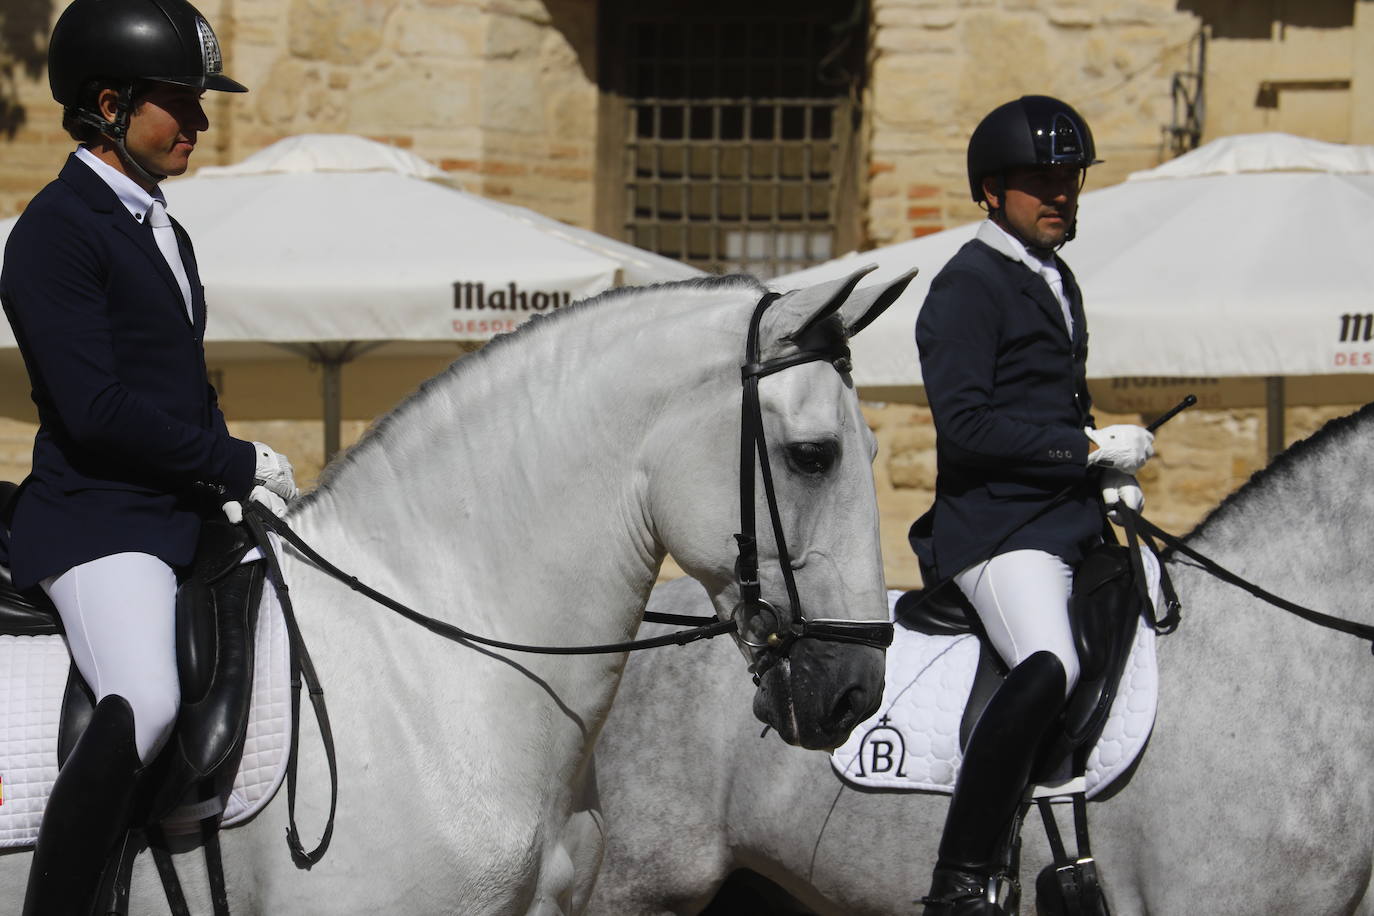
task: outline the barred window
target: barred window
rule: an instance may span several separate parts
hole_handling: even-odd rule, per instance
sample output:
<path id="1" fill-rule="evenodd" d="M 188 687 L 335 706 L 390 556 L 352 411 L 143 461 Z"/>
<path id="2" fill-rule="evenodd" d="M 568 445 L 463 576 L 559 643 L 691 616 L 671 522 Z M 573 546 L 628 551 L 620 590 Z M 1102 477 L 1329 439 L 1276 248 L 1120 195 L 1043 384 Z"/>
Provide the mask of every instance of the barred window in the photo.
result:
<path id="1" fill-rule="evenodd" d="M 639 246 L 714 272 L 746 272 L 767 278 L 823 261 L 855 245 L 857 113 L 866 26 L 866 3 L 849 0 L 795 0 L 789 3 L 759 2 L 636 3 L 629 0 L 605 0 L 602 11 L 604 26 L 602 56 L 616 104 L 605 111 L 619 127 L 612 148 L 605 150 L 616 184 L 610 202 L 619 219 L 615 234 Z"/>

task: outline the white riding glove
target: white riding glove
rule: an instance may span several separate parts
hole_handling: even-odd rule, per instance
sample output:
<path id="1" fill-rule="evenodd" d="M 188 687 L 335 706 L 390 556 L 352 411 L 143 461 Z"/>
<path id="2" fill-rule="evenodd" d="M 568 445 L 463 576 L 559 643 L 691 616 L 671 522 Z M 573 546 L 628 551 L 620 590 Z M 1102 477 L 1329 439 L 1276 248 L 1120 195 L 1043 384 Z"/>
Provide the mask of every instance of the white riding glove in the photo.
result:
<path id="1" fill-rule="evenodd" d="M 1122 503 L 1138 514 L 1142 510 L 1144 502 L 1143 493 L 1135 477 L 1120 471 L 1109 469 L 1104 471 L 1101 478 L 1102 496 L 1103 503 L 1109 509 L 1108 518 L 1115 523 L 1120 524 L 1120 518 L 1114 507 Z"/>
<path id="2" fill-rule="evenodd" d="M 263 443 L 254 441 L 256 456 L 255 483 L 265 488 L 284 500 L 289 501 L 297 497 L 299 493 L 293 477 L 293 469 L 289 460 Z M 255 498 L 250 493 L 250 499 Z"/>
<path id="3" fill-rule="evenodd" d="M 287 502 L 275 493 L 264 486 L 258 485 L 253 487 L 248 497 L 249 501 L 261 504 L 268 508 L 276 517 L 280 518 L 284 516 L 287 509 Z M 221 508 L 229 522 L 236 525 L 242 523 L 243 509 L 241 502 L 231 500 L 224 503 Z"/>
<path id="4" fill-rule="evenodd" d="M 1121 471 L 1129 475 L 1135 474 L 1154 453 L 1152 433 L 1140 426 L 1125 424 L 1116 424 L 1101 429 L 1085 428 L 1084 433 L 1099 447 L 1087 456 L 1087 465 L 1091 467 L 1096 465 Z"/>

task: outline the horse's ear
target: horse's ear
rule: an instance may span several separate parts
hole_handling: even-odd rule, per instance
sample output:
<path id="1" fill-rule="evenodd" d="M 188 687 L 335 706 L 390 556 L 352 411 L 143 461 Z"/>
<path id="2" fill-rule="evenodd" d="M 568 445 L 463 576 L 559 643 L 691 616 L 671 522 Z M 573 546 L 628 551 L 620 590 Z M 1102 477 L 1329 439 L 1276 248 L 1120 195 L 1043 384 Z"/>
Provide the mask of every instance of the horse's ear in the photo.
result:
<path id="1" fill-rule="evenodd" d="M 918 268 L 913 268 L 907 272 L 885 284 L 879 283 L 857 289 L 850 297 L 845 300 L 840 310 L 840 316 L 845 328 L 847 336 L 852 338 L 866 327 L 898 299 L 918 272 Z"/>
<path id="2" fill-rule="evenodd" d="M 877 264 L 870 264 L 859 269 L 846 277 L 821 283 L 784 294 L 778 301 L 775 308 L 787 315 L 786 327 L 791 328 L 779 336 L 796 340 L 805 336 L 815 325 L 841 308 L 863 276 L 877 268 Z"/>

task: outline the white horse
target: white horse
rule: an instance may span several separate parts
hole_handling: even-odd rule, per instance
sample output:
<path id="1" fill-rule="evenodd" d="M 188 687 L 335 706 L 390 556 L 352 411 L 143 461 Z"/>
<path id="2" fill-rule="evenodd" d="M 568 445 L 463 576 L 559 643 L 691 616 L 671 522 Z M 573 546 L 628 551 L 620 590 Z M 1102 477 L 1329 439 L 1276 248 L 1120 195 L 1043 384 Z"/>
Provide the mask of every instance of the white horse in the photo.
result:
<path id="1" fill-rule="evenodd" d="M 1092 845 L 1113 914 L 1342 914 L 1374 912 L 1374 778 L 1369 774 L 1374 742 L 1374 664 L 1368 643 L 1300 620 L 1216 579 L 1185 558 L 1167 563 L 1183 604 L 1182 627 L 1158 642 L 1160 694 L 1155 730 L 1137 770 L 1115 797 L 1089 805 Z M 712 646 L 707 661 L 633 659 L 622 680 L 622 695 L 595 753 L 608 836 L 606 854 L 589 911 L 602 914 L 699 913 L 731 874 L 726 892 L 764 891 L 752 911 L 864 914 L 915 913 L 927 889 L 949 797 L 859 790 L 841 783 L 826 756 L 758 738 L 759 729 L 737 710 L 748 681 L 732 671 L 728 647 Z M 1189 545 L 1234 572 L 1293 601 L 1367 624 L 1374 623 L 1370 558 L 1374 553 L 1374 489 L 1366 484 L 1363 457 L 1374 450 L 1374 407 L 1366 407 L 1289 450 L 1224 503 L 1186 539 Z M 1034 877 L 1050 858 L 1038 815 L 1030 814 L 1023 829 L 1023 912 L 1033 912 Z M 682 579 L 655 589 L 649 609 L 685 614 L 704 602 L 699 586 Z"/>
<path id="2" fill-rule="evenodd" d="M 611 292 L 531 324 L 459 362 L 397 408 L 325 472 L 318 488 L 294 507 L 287 521 L 323 556 L 383 592 L 476 634 L 523 644 L 601 645 L 633 638 L 665 552 L 701 583 L 724 618 L 740 600 L 734 572 L 740 516 L 741 371 L 749 322 L 765 291 L 753 280 L 734 276 Z M 367 601 L 287 550 L 284 565 L 302 631 L 328 696 L 341 779 L 337 825 L 327 856 L 310 871 L 297 871 L 287 853 L 285 798 L 222 838 L 232 912 L 237 914 L 560 913 L 580 910 L 601 854 L 601 824 L 590 772 L 591 750 L 616 693 L 625 655 L 533 656 L 447 642 Z M 796 613 L 842 620 L 886 620 L 872 465 L 875 448 L 842 357 L 844 340 L 894 300 L 906 281 L 853 291 L 861 273 L 787 295 L 763 312 L 759 359 L 766 361 L 818 349 L 825 358 L 780 370 L 760 382 L 763 429 L 801 607 Z M 831 747 L 875 709 L 882 692 L 881 648 L 802 639 L 762 677 L 757 712 L 790 740 Z M 309 723 L 302 733 L 300 822 L 307 848 L 326 822 L 328 778 Z M 774 605 L 788 605 L 770 526 L 758 525 L 762 596 Z M 157 877 L 143 855 L 134 876 L 133 913 L 166 912 Z M 199 851 L 177 856 L 193 912 L 210 912 Z M 0 857 L 0 897 L 21 901 L 29 854 Z M 697 647 L 654 649 L 655 655 L 697 655 Z M 762 488 L 749 509 L 768 518 Z"/>

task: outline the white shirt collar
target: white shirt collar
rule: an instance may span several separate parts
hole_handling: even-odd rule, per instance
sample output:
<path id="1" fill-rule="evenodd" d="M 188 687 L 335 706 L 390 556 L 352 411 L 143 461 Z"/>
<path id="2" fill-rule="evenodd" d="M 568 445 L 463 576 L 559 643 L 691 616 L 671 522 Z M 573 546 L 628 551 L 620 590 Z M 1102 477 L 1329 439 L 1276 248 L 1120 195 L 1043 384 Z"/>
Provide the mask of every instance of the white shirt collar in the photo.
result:
<path id="1" fill-rule="evenodd" d="M 1066 330 L 1072 338 L 1074 324 L 1070 304 L 1064 291 L 1062 275 L 1052 254 L 1050 261 L 1041 261 L 1017 238 L 989 218 L 977 229 L 976 238 L 1009 259 L 1023 264 L 1034 273 L 1042 277 L 1061 309 Z"/>
<path id="2" fill-rule="evenodd" d="M 93 170 L 114 192 L 120 201 L 132 216 L 141 223 L 145 220 L 154 199 L 161 200 L 165 208 L 166 203 L 160 187 L 151 195 L 129 177 L 97 157 L 83 144 L 76 151 L 75 156 Z"/>
<path id="3" fill-rule="evenodd" d="M 1046 266 L 1058 273 L 1053 257 L 1048 261 L 1043 261 L 1034 255 L 1022 242 L 991 219 L 987 219 L 978 228 L 976 238 L 1011 260 L 1021 262 L 1038 275 Z"/>

